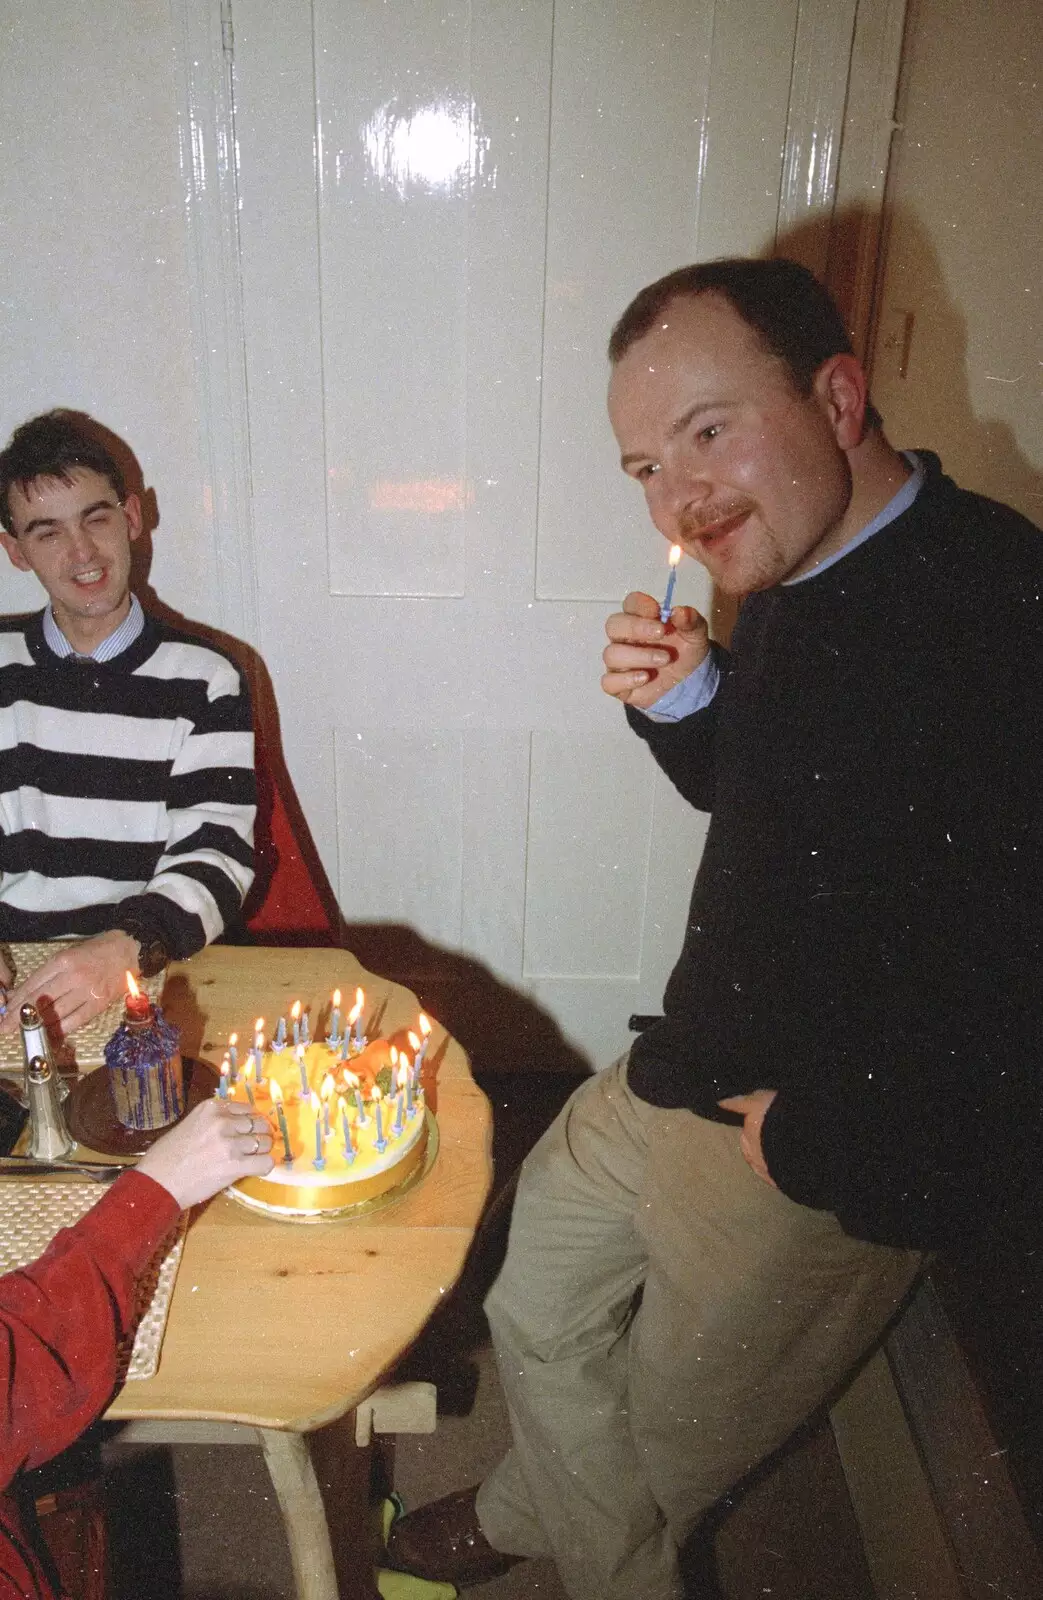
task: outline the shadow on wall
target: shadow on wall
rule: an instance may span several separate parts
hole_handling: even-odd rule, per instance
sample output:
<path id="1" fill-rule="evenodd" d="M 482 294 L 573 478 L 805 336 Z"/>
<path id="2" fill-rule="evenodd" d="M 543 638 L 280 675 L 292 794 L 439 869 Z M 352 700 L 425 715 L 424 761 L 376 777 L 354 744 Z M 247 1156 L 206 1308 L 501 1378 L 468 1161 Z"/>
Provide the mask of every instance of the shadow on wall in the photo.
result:
<path id="1" fill-rule="evenodd" d="M 877 213 L 862 207 L 844 207 L 831 216 L 827 212 L 781 234 L 767 255 L 797 260 L 824 278 L 843 313 L 859 355 L 870 374 L 870 386 L 891 443 L 900 448 L 936 450 L 946 471 L 959 485 L 1013 506 L 1036 523 L 1043 524 L 1043 474 L 1023 453 L 1011 425 L 997 418 L 979 418 L 971 403 L 967 363 L 967 316 L 949 291 L 931 235 L 915 213 L 906 207 L 894 207 L 882 225 Z M 915 351 L 921 352 L 904 379 L 873 383 L 875 323 L 886 278 L 889 302 L 916 310 Z M 863 331 L 853 305 L 862 262 L 873 262 L 873 317 Z M 713 636 L 726 644 L 739 608 L 734 598 L 715 591 L 712 614 Z M 900 407 L 895 404 L 893 382 L 901 382 Z M 982 595 L 983 623 L 987 623 L 988 596 Z M 859 349 L 864 331 L 866 348 Z"/>

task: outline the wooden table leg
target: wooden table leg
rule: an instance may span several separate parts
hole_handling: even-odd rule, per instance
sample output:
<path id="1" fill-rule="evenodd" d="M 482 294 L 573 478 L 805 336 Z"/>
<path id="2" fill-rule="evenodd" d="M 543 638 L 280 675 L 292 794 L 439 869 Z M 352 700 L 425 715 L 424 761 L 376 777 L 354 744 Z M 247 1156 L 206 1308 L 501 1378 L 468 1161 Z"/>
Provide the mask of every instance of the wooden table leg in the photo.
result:
<path id="1" fill-rule="evenodd" d="M 265 1460 L 280 1507 L 289 1548 L 298 1600 L 339 1600 L 339 1592 L 324 1504 L 310 1455 L 306 1435 L 263 1428 L 258 1432 Z"/>
<path id="2" fill-rule="evenodd" d="M 280 1506 L 292 1563 L 297 1600 L 380 1600 L 373 1578 L 374 1550 L 369 1521 L 369 1451 L 355 1447 L 353 1412 L 311 1435 L 260 1428 L 257 1433 Z"/>

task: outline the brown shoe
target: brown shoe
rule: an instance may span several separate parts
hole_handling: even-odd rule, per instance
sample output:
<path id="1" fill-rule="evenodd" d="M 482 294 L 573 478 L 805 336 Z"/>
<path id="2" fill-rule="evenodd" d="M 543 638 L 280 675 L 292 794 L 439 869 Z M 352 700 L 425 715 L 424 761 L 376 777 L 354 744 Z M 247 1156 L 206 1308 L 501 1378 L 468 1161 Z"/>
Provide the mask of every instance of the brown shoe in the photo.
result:
<path id="1" fill-rule="evenodd" d="M 387 1542 L 387 1566 L 430 1581 L 452 1583 L 462 1589 L 500 1576 L 525 1557 L 496 1551 L 487 1541 L 479 1524 L 476 1509 L 477 1485 L 448 1495 L 408 1514 L 393 1524 Z"/>

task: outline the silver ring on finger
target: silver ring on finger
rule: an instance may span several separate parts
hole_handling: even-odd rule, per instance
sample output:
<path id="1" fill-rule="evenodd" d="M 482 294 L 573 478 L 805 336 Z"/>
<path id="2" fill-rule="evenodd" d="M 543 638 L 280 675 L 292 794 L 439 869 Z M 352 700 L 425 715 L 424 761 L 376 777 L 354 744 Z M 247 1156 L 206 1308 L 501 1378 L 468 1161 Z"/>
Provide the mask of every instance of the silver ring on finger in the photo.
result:
<path id="1" fill-rule="evenodd" d="M 253 1150 L 249 1153 L 253 1156 L 259 1153 L 260 1147 L 260 1142 L 259 1137 L 255 1134 L 253 1142 Z"/>

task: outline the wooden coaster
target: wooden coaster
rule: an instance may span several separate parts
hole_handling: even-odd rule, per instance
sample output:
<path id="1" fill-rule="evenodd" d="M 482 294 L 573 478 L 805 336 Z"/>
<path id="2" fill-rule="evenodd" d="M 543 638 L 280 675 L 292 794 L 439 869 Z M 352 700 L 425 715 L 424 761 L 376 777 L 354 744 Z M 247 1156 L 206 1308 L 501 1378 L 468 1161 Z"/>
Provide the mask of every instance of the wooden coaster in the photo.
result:
<path id="1" fill-rule="evenodd" d="M 117 1119 L 109 1084 L 108 1069 L 103 1067 L 90 1072 L 72 1085 L 64 1109 L 70 1130 L 77 1143 L 91 1150 L 114 1156 L 126 1156 L 143 1153 L 175 1123 L 156 1130 L 138 1130 L 126 1128 Z M 218 1085 L 218 1077 L 209 1063 L 182 1057 L 186 1113 L 213 1095 Z"/>

